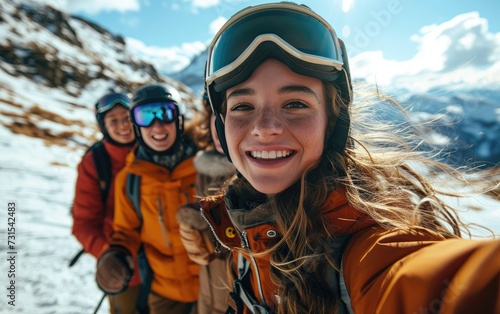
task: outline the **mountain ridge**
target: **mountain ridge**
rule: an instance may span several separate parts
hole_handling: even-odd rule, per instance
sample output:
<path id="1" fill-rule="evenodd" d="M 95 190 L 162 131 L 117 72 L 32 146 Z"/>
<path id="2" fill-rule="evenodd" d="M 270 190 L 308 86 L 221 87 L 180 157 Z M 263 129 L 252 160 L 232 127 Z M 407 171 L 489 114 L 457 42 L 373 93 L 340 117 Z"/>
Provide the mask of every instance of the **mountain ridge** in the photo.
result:
<path id="1" fill-rule="evenodd" d="M 40 137 L 50 143 L 72 144 L 92 143 L 99 135 L 93 115 L 93 104 L 105 93 L 113 90 L 131 92 L 141 85 L 154 82 L 171 86 L 179 92 L 181 102 L 192 110 L 196 110 L 198 99 L 186 85 L 158 72 L 153 65 L 129 52 L 123 36 L 113 34 L 97 24 L 60 11 L 50 6 L 38 3 L 18 0 L 8 0 L 0 4 L 0 86 L 4 89 L 0 93 L 0 112 L 3 117 L 0 122 L 14 133 Z M 47 124 L 62 122 L 56 127 Z"/>

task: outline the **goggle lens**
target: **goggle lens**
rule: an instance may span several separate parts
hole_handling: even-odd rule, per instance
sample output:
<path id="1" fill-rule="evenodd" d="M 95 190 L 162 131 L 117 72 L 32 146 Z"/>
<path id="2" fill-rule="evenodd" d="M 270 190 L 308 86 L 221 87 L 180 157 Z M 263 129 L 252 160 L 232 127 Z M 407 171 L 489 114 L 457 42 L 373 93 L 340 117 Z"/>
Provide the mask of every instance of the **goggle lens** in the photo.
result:
<path id="1" fill-rule="evenodd" d="M 97 102 L 96 107 L 98 113 L 102 113 L 107 111 L 111 109 L 116 105 L 119 104 L 124 106 L 128 108 L 130 108 L 131 103 L 131 99 L 126 95 L 121 93 L 112 93 L 114 94 L 109 94 L 103 97 Z"/>
<path id="2" fill-rule="evenodd" d="M 141 127 L 148 127 L 153 124 L 154 120 L 157 119 L 163 122 L 168 124 L 173 122 L 177 119 L 179 114 L 177 108 L 177 107 L 174 103 L 166 102 L 155 102 L 141 105 L 133 108 L 132 113 L 132 119 L 135 124 Z"/>

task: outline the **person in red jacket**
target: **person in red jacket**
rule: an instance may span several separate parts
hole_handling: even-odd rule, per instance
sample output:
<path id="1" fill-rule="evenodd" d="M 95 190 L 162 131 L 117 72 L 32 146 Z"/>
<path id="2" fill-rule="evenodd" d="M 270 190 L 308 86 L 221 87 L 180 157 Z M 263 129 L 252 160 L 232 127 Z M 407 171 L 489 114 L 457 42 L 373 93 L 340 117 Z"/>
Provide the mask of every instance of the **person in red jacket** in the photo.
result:
<path id="1" fill-rule="evenodd" d="M 103 186 L 105 184 L 99 176 L 93 154 L 98 153 L 94 150 L 90 150 L 83 156 L 78 168 L 78 174 L 76 184 L 74 202 L 72 210 L 73 220 L 72 233 L 83 246 L 84 251 L 97 258 L 101 253 L 107 249 L 112 230 L 112 225 L 114 214 L 114 177 L 125 165 L 125 159 L 135 143 L 135 136 L 130 118 L 130 97 L 124 93 L 108 93 L 100 98 L 95 105 L 96 120 L 103 135 L 101 142 L 109 159 L 111 167 L 111 179 L 107 194 L 104 201 L 102 195 L 104 193 Z M 113 296 L 109 296 L 110 308 L 111 313 L 135 313 L 135 304 L 140 286 L 140 277 L 136 273 L 127 290 L 120 294 Z"/>
<path id="2" fill-rule="evenodd" d="M 474 240 L 463 238 L 472 231 L 462 222 L 454 202 L 445 202 L 443 196 L 465 196 L 453 189 L 451 183 L 468 184 L 460 171 L 429 157 L 426 152 L 416 149 L 423 139 L 408 126 L 391 129 L 391 125 L 373 118 L 374 98 L 358 99 L 354 105 L 346 48 L 329 23 L 308 7 L 288 2 L 251 6 L 236 13 L 223 25 L 209 46 L 205 78 L 206 88 L 216 120 L 217 132 L 226 156 L 233 162 L 238 175 L 221 195 L 210 196 L 200 201 L 202 213 L 220 247 L 232 250 L 234 276 L 228 313 L 380 313 L 387 314 L 410 313 L 500 313 L 500 239 Z M 465 185 L 469 190 L 480 186 Z M 396 102 L 394 107 L 404 111 Z"/>

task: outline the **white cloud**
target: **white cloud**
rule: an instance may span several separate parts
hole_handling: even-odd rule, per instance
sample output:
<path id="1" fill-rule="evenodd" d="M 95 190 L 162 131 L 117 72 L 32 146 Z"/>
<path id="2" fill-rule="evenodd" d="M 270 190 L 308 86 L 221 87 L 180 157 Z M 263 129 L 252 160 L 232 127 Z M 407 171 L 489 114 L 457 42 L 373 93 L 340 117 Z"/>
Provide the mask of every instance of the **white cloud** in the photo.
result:
<path id="1" fill-rule="evenodd" d="M 192 0 L 192 6 L 196 8 L 206 9 L 207 8 L 213 7 L 219 5 L 220 1 L 221 0 Z"/>
<path id="2" fill-rule="evenodd" d="M 214 35 L 217 33 L 227 20 L 226 18 L 222 17 L 218 17 L 218 18 L 211 22 L 209 26 L 210 33 L 213 35 Z"/>
<path id="3" fill-rule="evenodd" d="M 140 4 L 139 0 L 108 0 L 104 1 L 100 0 L 33 0 L 36 2 L 48 4 L 59 10 L 64 11 L 69 13 L 73 13 L 84 12 L 90 14 L 97 14 L 102 11 L 116 11 L 120 12 L 133 11 L 138 11 L 140 8 Z"/>
<path id="4" fill-rule="evenodd" d="M 381 51 L 364 52 L 354 56 L 350 62 L 353 78 L 363 78 L 372 83 L 376 82 L 381 85 L 400 85 L 413 89 L 418 88 L 426 90 L 431 86 L 450 84 L 472 84 L 480 80 L 487 84 L 500 84 L 500 33 L 494 33 L 488 32 L 487 20 L 480 17 L 476 11 L 460 15 L 444 23 L 437 25 L 429 25 L 421 28 L 420 33 L 412 36 L 412 40 L 419 43 L 419 49 L 412 59 L 404 61 L 386 60 Z"/>
<path id="5" fill-rule="evenodd" d="M 154 65 L 156 69 L 162 73 L 167 74 L 178 72 L 189 64 L 193 57 L 205 50 L 206 46 L 205 44 L 199 41 L 189 43 L 185 43 L 180 46 L 166 48 L 151 46 L 146 46 L 142 41 L 131 38 L 126 38 L 127 49 L 133 54 L 137 55 L 144 58 Z"/>

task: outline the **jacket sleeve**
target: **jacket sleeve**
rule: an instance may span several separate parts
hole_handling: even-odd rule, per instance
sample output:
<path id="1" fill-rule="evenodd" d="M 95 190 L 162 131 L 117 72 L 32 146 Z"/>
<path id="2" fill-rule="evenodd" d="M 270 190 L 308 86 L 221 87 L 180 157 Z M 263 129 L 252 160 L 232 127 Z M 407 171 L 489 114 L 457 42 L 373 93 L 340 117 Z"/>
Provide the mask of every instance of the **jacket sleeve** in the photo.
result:
<path id="1" fill-rule="evenodd" d="M 115 209 L 113 223 L 113 232 L 110 241 L 110 246 L 120 246 L 128 250 L 136 258 L 141 242 L 140 234 L 142 223 L 137 214 L 135 207 L 127 195 L 126 190 L 126 186 L 127 168 L 123 168 L 117 175 L 115 179 Z"/>
<path id="2" fill-rule="evenodd" d="M 98 178 L 91 152 L 83 157 L 77 169 L 77 177 L 75 191 L 75 196 L 72 211 L 73 220 L 72 233 L 83 246 L 84 250 L 97 258 L 106 247 L 107 239 L 104 233 L 105 205 L 102 201 L 101 192 L 99 185 Z"/>
<path id="3" fill-rule="evenodd" d="M 500 240 L 485 241 L 457 239 L 445 240 L 439 235 L 425 229 L 416 229 L 409 231 L 384 231 L 380 229 L 371 229 L 359 233 L 351 239 L 344 254 L 343 264 L 344 276 L 351 300 L 351 304 L 355 313 L 487 313 L 500 313 Z"/>

